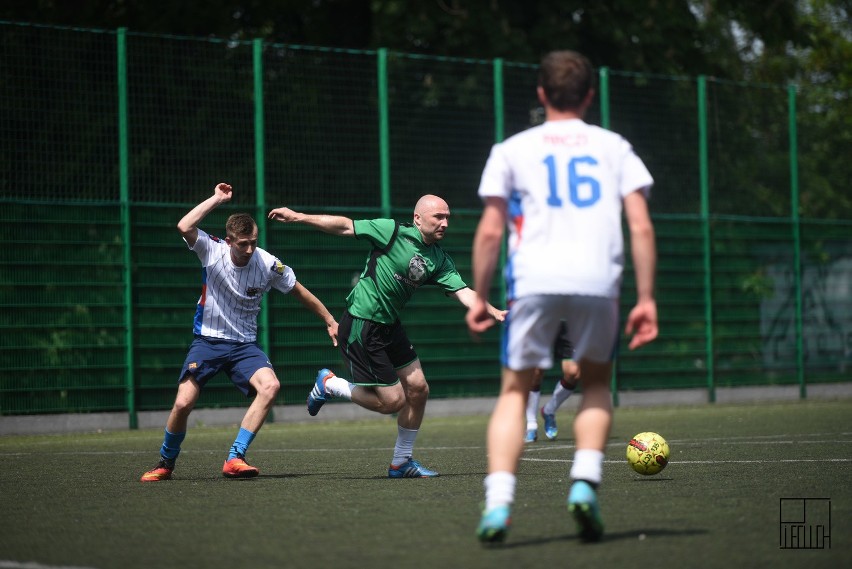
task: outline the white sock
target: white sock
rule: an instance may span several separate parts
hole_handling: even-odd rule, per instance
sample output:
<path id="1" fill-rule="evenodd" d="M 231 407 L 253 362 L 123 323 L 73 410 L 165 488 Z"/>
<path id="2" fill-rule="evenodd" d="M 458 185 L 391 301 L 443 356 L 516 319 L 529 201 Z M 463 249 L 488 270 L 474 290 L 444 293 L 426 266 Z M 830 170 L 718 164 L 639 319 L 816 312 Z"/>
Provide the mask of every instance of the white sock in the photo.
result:
<path id="1" fill-rule="evenodd" d="M 554 390 L 552 397 L 544 407 L 544 413 L 549 414 L 555 414 L 556 410 L 573 394 L 574 390 L 565 388 L 560 381 L 557 384 Z"/>
<path id="2" fill-rule="evenodd" d="M 354 384 L 350 383 L 345 379 L 337 376 L 334 376 L 325 381 L 325 391 L 335 397 L 343 398 L 351 401 L 352 397 L 352 390 L 355 386 Z"/>
<path id="3" fill-rule="evenodd" d="M 406 429 L 398 425 L 398 435 L 394 449 L 393 458 L 391 462 L 392 466 L 398 466 L 408 461 L 412 457 L 414 443 L 419 430 Z"/>
<path id="4" fill-rule="evenodd" d="M 601 451 L 593 449 L 577 449 L 574 454 L 574 459 L 573 464 L 570 470 L 570 477 L 575 480 L 584 480 L 597 485 L 601 483 L 602 479 L 602 465 L 605 454 Z"/>
<path id="5" fill-rule="evenodd" d="M 509 505 L 513 504 L 516 484 L 516 476 L 510 472 L 504 471 L 488 474 L 484 481 L 486 499 L 485 504 L 485 510 L 487 511 L 498 506 Z"/>
<path id="6" fill-rule="evenodd" d="M 537 412 L 541 394 L 540 390 L 529 392 L 528 401 L 526 411 L 527 430 L 532 430 L 537 429 Z"/>

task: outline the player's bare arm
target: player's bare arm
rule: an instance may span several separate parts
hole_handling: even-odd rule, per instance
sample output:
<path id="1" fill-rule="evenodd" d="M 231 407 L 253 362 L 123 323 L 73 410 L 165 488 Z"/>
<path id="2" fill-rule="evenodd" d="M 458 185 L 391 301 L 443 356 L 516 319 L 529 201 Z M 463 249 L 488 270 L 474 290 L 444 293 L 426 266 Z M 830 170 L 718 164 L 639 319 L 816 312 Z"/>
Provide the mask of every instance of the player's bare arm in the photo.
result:
<path id="1" fill-rule="evenodd" d="M 220 183 L 215 186 L 213 195 L 199 204 L 184 216 L 177 224 L 177 228 L 187 243 L 190 247 L 194 246 L 198 235 L 198 224 L 212 211 L 220 204 L 230 201 L 233 193 L 232 187 L 226 183 Z"/>
<path id="2" fill-rule="evenodd" d="M 454 297 L 464 306 L 469 309 L 475 305 L 478 297 L 477 293 L 472 289 L 468 287 L 454 292 L 450 295 Z M 496 321 L 501 322 L 505 320 L 505 317 L 508 311 L 499 309 L 486 302 L 486 310 L 488 315 Z"/>
<path id="3" fill-rule="evenodd" d="M 342 216 L 324 215 L 311 215 L 298 212 L 286 207 L 282 207 L 271 210 L 268 215 L 268 219 L 288 223 L 301 223 L 309 225 L 329 234 L 343 236 L 355 236 L 353 219 Z"/>
<path id="4" fill-rule="evenodd" d="M 633 336 L 629 344 L 630 349 L 638 348 L 654 340 L 658 334 L 657 310 L 654 291 L 655 287 L 656 253 L 655 234 L 648 210 L 646 199 L 642 192 L 636 191 L 628 195 L 624 201 L 624 209 L 631 237 L 631 252 L 635 269 L 637 293 L 637 303 L 628 315 L 624 333 Z"/>
<path id="5" fill-rule="evenodd" d="M 490 197 L 485 200 L 485 206 L 474 238 L 472 258 L 473 266 L 474 285 L 476 292 L 476 300 L 469 308 L 466 318 L 467 325 L 472 334 L 477 334 L 483 332 L 494 325 L 495 321 L 488 312 L 487 294 L 490 289 L 494 272 L 496 268 L 502 243 L 505 226 L 507 211 L 506 201 L 500 198 Z"/>
<path id="6" fill-rule="evenodd" d="M 328 334 L 332 341 L 335 348 L 338 344 L 338 323 L 320 300 L 298 281 L 290 292 L 303 306 L 318 316 L 326 325 Z"/>

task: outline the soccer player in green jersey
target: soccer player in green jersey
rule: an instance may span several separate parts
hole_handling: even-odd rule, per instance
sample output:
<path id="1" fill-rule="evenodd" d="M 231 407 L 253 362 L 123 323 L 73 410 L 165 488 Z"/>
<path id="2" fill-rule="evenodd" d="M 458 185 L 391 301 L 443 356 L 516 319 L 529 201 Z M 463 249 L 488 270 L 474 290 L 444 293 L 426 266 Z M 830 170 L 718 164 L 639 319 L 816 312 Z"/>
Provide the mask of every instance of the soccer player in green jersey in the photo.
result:
<path id="1" fill-rule="evenodd" d="M 439 475 L 412 458 L 414 443 L 424 415 L 429 389 L 420 361 L 399 319 L 400 312 L 417 289 L 424 285 L 435 285 L 470 309 L 477 295 L 463 280 L 450 257 L 437 243 L 444 238 L 451 212 L 446 201 L 435 195 L 424 195 L 416 203 L 412 223 L 400 223 L 390 219 L 353 220 L 344 216 L 303 214 L 284 207 L 274 209 L 268 214 L 269 219 L 289 223 L 303 223 L 330 234 L 351 237 L 369 242 L 372 248 L 364 270 L 346 300 L 347 310 L 340 319 L 338 336 L 343 357 L 348 365 L 349 380 L 336 375 L 329 369 L 320 370 L 307 400 L 308 413 L 314 417 L 329 397 L 340 397 L 354 402 L 367 409 L 384 414 L 398 413 L 398 434 L 388 474 L 389 478 L 432 477 Z M 495 320 L 503 321 L 507 312 L 488 304 L 488 312 Z"/>

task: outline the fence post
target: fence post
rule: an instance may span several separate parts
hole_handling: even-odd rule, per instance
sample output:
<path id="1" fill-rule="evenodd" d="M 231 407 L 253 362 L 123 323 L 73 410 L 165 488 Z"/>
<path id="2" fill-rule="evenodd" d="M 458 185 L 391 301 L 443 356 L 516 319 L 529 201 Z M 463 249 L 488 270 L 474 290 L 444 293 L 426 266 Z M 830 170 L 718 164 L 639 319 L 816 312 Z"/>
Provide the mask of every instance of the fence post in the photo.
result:
<path id="1" fill-rule="evenodd" d="M 494 111 L 494 142 L 499 143 L 503 141 L 505 137 L 505 109 L 504 86 L 504 60 L 496 57 L 493 61 L 493 79 L 494 99 L 493 103 Z M 503 276 L 503 270 L 506 264 L 507 252 L 507 241 L 508 237 L 506 232 L 502 241 L 499 261 L 500 275 Z M 500 278 L 500 297 L 503 308 L 508 304 L 507 291 L 505 278 Z"/>
<path id="2" fill-rule="evenodd" d="M 130 202 L 129 187 L 129 143 L 128 122 L 126 28 L 118 28 L 117 33 L 118 139 L 120 207 L 120 216 L 123 248 L 122 253 L 123 261 L 125 344 L 126 402 L 130 429 L 138 429 L 138 418 L 135 394 L 134 330 L 133 311 L 133 285 Z"/>
<path id="3" fill-rule="evenodd" d="M 799 389 L 801 399 L 806 399 L 807 391 L 804 370 L 802 291 L 801 233 L 800 228 L 799 201 L 797 132 L 796 109 L 796 85 L 788 85 L 788 112 L 791 200 L 791 218 L 794 253 L 794 265 L 793 269 L 794 279 L 796 348 L 796 370 Z"/>
<path id="4" fill-rule="evenodd" d="M 707 85 L 706 76 L 700 75 L 697 79 L 697 91 L 699 144 L 700 213 L 702 229 L 703 269 L 704 312 L 705 324 L 705 363 L 708 400 L 712 403 L 716 401 L 714 362 L 713 308 L 712 299 L 712 237 L 710 223 L 709 183 L 708 140 L 707 109 Z"/>
<path id="5" fill-rule="evenodd" d="M 608 67 L 601 67 L 599 70 L 599 103 L 601 111 L 601 128 L 610 129 L 610 102 L 609 79 L 609 71 Z M 617 356 L 613 359 L 610 381 L 610 387 L 613 406 L 618 407 L 620 403 L 618 387 L 618 368 L 619 360 Z"/>
<path id="6" fill-rule="evenodd" d="M 258 227 L 258 246 L 267 250 L 267 235 L 265 185 L 265 135 L 263 85 L 263 40 L 256 37 L 252 42 L 253 88 L 254 108 L 254 134 L 255 150 L 254 148 L 256 191 L 255 221 Z M 271 336 L 269 326 L 269 300 L 261 303 L 260 311 L 258 317 L 258 342 L 265 353 L 269 354 L 271 347 Z M 271 423 L 275 421 L 274 410 L 270 409 L 266 421 Z"/>
<path id="7" fill-rule="evenodd" d="M 504 63 L 503 58 L 494 58 L 493 63 L 494 106 L 495 143 L 503 142 L 505 135 L 505 122 L 504 83 L 503 75 Z"/>
<path id="8" fill-rule="evenodd" d="M 600 97 L 599 97 L 601 112 L 601 126 L 606 129 L 610 129 L 610 110 L 609 79 L 609 71 L 608 67 L 601 67 L 599 71 L 599 81 Z"/>
<path id="9" fill-rule="evenodd" d="M 389 116 L 388 85 L 387 58 L 388 52 L 387 48 L 380 48 L 377 53 L 377 75 L 378 97 L 379 132 L 380 167 L 381 203 L 382 217 L 390 218 L 392 205 L 390 195 L 391 189 L 390 181 Z"/>

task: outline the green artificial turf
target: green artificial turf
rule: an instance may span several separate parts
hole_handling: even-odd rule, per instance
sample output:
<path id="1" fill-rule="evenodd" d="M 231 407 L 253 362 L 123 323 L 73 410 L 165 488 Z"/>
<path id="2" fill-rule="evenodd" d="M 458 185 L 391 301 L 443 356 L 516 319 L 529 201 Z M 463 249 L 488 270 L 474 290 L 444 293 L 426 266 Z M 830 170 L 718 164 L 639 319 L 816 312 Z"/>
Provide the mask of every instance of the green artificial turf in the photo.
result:
<path id="1" fill-rule="evenodd" d="M 617 409 L 599 496 L 606 529 L 603 541 L 592 545 L 579 542 L 565 506 L 572 452 L 571 411 L 559 411 L 560 435 L 554 443 L 543 438 L 527 447 L 519 470 L 512 528 L 504 545 L 485 549 L 475 538 L 486 470 L 485 416 L 426 418 L 416 445 L 415 458 L 441 473 L 441 478 L 390 480 L 385 477 L 397 430 L 392 417 L 359 422 L 272 424 L 263 427 L 246 458 L 261 469 L 260 477 L 250 480 L 224 480 L 220 471 L 237 427 L 197 427 L 189 431 L 172 481 L 142 484 L 138 476 L 155 465 L 163 431 L 153 430 L 43 436 L 0 436 L 0 505 L 0 567 L 41 566 L 107 568 L 235 567 L 336 568 L 365 567 L 510 568 L 793 567 L 852 567 L 852 401 L 804 402 Z M 781 499 L 819 506 L 830 500 L 830 540 L 825 549 L 781 549 Z M 671 448 L 670 465 L 658 475 L 647 477 L 634 473 L 625 462 L 626 442 L 639 431 L 655 431 L 667 438 Z"/>

